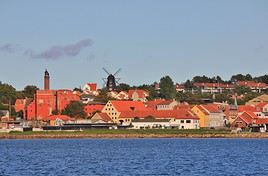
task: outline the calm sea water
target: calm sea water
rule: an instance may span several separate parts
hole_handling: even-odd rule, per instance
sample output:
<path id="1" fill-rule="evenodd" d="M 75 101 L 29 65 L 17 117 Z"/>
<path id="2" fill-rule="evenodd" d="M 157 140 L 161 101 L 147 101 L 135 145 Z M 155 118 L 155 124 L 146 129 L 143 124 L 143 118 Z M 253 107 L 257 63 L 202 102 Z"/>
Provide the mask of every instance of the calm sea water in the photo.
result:
<path id="1" fill-rule="evenodd" d="M 248 139 L 80 139 L 82 140 L 74 139 L 70 140 L 0 140 L 0 176 L 10 175 L 14 176 L 31 175 L 60 175 L 64 176 L 83 175 L 167 175 L 235 175 L 268 175 L 268 140 Z"/>

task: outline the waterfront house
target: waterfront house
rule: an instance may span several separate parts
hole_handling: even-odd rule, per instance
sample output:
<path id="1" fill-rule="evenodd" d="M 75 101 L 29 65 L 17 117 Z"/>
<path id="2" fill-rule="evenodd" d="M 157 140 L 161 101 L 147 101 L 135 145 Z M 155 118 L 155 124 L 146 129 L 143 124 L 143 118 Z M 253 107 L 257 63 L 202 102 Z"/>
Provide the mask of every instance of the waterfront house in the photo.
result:
<path id="1" fill-rule="evenodd" d="M 122 125 L 131 125 L 135 127 L 133 128 L 137 128 L 139 127 L 143 124 L 145 126 L 157 126 L 174 128 L 183 129 L 199 129 L 199 119 L 193 112 L 186 110 L 150 110 L 146 111 L 126 112 L 121 113 L 119 118 L 123 121 Z M 162 121 L 161 119 L 166 119 Z M 168 126 L 167 123 L 167 119 L 168 121 Z"/>
<path id="2" fill-rule="evenodd" d="M 132 128 L 136 129 L 157 128 L 172 128 L 170 124 L 170 119 L 156 119 L 152 117 L 148 117 L 146 118 L 135 118 L 133 119 L 131 124 L 132 126 Z"/>
<path id="3" fill-rule="evenodd" d="M 74 121 L 74 119 L 66 115 L 51 115 L 42 119 L 44 120 L 42 121 L 47 122 L 47 125 L 54 126 L 61 126 L 66 123 L 69 123 Z"/>
<path id="4" fill-rule="evenodd" d="M 206 104 L 202 105 L 197 105 L 192 108 L 192 111 L 199 117 L 200 121 L 200 127 L 207 127 L 212 128 L 223 127 L 224 125 L 225 120 L 224 118 L 225 116 L 222 110 L 219 109 L 217 105 L 211 104 L 204 105 Z"/>
<path id="5" fill-rule="evenodd" d="M 246 111 L 241 114 L 237 116 L 237 117 L 233 122 L 230 127 L 234 129 L 237 128 L 245 129 L 250 128 L 254 129 L 258 128 L 258 130 L 265 131 L 267 131 L 268 127 L 268 118 L 262 118 L 258 116 L 254 113 L 249 111 Z"/>
<path id="6" fill-rule="evenodd" d="M 239 128 L 244 129 L 248 127 L 252 124 L 254 119 L 258 119 L 259 117 L 254 114 L 255 113 L 248 111 L 243 112 L 242 114 L 238 115 L 236 119 L 232 122 L 231 127 L 232 128 Z"/>
<path id="7" fill-rule="evenodd" d="M 92 123 L 113 123 L 112 119 L 110 117 L 107 113 L 101 113 L 97 112 L 99 113 L 95 113 L 91 119 Z"/>

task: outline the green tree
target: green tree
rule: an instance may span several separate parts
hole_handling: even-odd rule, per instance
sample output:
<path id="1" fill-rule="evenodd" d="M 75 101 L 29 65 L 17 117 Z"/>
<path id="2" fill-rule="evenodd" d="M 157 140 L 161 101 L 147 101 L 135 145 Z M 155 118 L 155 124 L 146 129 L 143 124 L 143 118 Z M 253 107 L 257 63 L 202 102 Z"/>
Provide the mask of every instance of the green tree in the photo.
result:
<path id="1" fill-rule="evenodd" d="M 234 92 L 238 94 L 239 95 L 243 95 L 243 94 L 252 92 L 250 88 L 249 87 L 241 86 L 236 86 L 234 90 Z"/>
<path id="2" fill-rule="evenodd" d="M 0 110 L 9 110 L 9 105 L 4 104 L 0 103 Z M 11 107 L 11 116 L 13 117 L 17 117 L 18 114 L 16 112 L 14 107 Z"/>
<path id="3" fill-rule="evenodd" d="M 192 82 L 197 83 L 204 82 L 208 83 L 211 82 L 211 79 L 204 75 L 202 76 L 197 76 L 193 77 Z"/>
<path id="4" fill-rule="evenodd" d="M 193 83 L 189 80 L 188 80 L 184 83 L 184 87 L 187 89 L 191 89 L 195 87 L 194 86 Z"/>
<path id="5" fill-rule="evenodd" d="M 37 89 L 38 91 L 39 89 L 37 86 L 33 85 L 28 85 L 24 88 L 23 92 L 24 96 L 29 98 L 33 98 L 35 93 L 36 93 Z"/>
<path id="6" fill-rule="evenodd" d="M 8 84 L 3 84 L 1 81 L 0 83 L 0 102 L 5 103 L 3 104 L 8 104 L 9 102 L 9 100 L 11 100 L 11 104 L 14 104 L 16 99 L 16 89 L 12 86 Z"/>
<path id="7" fill-rule="evenodd" d="M 129 91 L 127 90 L 131 89 L 130 85 L 124 83 L 121 83 L 117 86 L 116 90 L 119 91 Z"/>
<path id="8" fill-rule="evenodd" d="M 254 80 L 258 82 L 262 82 L 268 84 L 268 75 L 262 75 L 264 76 L 255 77 Z"/>
<path id="9" fill-rule="evenodd" d="M 232 102 L 231 97 L 231 96 L 225 93 L 221 93 L 223 94 L 215 94 L 215 101 L 218 102 L 226 102 L 231 103 Z"/>
<path id="10" fill-rule="evenodd" d="M 1 110 L 0 113 L 0 117 L 4 116 L 4 114 Z M 1 117 L 0 120 L 1 122 Z"/>
<path id="11" fill-rule="evenodd" d="M 174 99 L 176 96 L 176 89 L 174 85 L 174 83 L 170 77 L 169 76 L 165 76 L 160 79 L 160 96 L 165 99 Z"/>
<path id="12" fill-rule="evenodd" d="M 102 103 L 106 103 L 112 98 L 108 97 L 108 92 L 106 88 L 102 88 L 104 89 L 101 89 L 99 94 L 95 99 L 95 101 L 104 102 Z"/>
<path id="13" fill-rule="evenodd" d="M 23 110 L 20 110 L 17 114 L 17 116 L 23 118 L 24 117 L 24 113 Z"/>
<path id="14" fill-rule="evenodd" d="M 84 118 L 86 117 L 86 113 L 84 111 L 84 106 L 81 102 L 77 101 L 71 101 L 62 112 L 63 115 L 67 115 L 71 117 L 77 118 L 79 117 Z"/>
<path id="15" fill-rule="evenodd" d="M 181 102 L 185 101 L 188 101 L 189 99 L 189 97 L 187 93 L 178 92 L 177 94 L 176 92 L 176 100 L 179 101 L 183 101 Z"/>
<path id="16" fill-rule="evenodd" d="M 231 81 L 233 82 L 240 81 L 252 81 L 253 79 L 251 75 L 249 74 L 244 75 L 242 74 L 236 74 L 238 75 L 234 75 L 231 77 Z"/>

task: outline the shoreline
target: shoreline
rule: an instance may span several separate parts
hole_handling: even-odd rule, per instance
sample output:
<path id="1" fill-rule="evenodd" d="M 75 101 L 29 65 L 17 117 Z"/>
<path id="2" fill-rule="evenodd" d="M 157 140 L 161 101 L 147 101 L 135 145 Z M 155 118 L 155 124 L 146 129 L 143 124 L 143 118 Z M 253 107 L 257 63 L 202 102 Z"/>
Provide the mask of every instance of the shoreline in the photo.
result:
<path id="1" fill-rule="evenodd" d="M 71 133 L 67 134 L 63 132 L 62 134 L 49 134 L 49 131 L 46 135 L 46 133 L 42 134 L 11 134 L 10 133 L 4 134 L 0 134 L 0 140 L 3 139 L 115 139 L 144 138 L 190 138 L 188 139 L 195 138 L 205 139 L 208 138 L 225 138 L 230 139 L 239 138 L 244 139 L 242 138 L 254 139 L 252 138 L 259 139 L 268 139 L 268 133 L 246 133 L 232 134 L 234 133 L 226 134 L 190 134 L 192 133 L 186 134 L 79 134 Z"/>

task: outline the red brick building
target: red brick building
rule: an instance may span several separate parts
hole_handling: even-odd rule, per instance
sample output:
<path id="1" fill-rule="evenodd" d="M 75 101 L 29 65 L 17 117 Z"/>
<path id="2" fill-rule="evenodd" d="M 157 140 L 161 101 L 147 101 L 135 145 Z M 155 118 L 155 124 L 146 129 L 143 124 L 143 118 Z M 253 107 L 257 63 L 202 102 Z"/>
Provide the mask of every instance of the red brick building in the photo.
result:
<path id="1" fill-rule="evenodd" d="M 24 119 L 29 120 L 41 120 L 51 115 L 53 111 L 57 111 L 60 112 L 72 101 L 79 101 L 80 99 L 80 95 L 73 91 L 64 89 L 62 90 L 49 90 L 49 74 L 47 70 L 45 71 L 44 82 L 44 89 L 46 90 L 37 90 L 35 95 L 34 98 L 31 103 L 26 104 L 27 101 L 19 100 L 17 100 L 15 107 L 16 110 L 20 110 L 24 109 Z"/>

